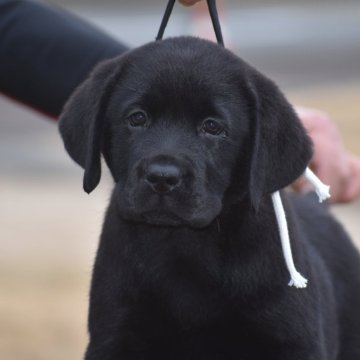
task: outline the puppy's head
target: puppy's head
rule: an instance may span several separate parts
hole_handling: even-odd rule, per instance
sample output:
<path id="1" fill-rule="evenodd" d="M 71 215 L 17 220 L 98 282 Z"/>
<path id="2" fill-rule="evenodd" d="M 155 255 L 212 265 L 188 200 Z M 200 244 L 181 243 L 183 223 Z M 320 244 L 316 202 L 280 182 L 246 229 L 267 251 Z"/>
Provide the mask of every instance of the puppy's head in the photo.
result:
<path id="1" fill-rule="evenodd" d="M 100 64 L 83 84 L 79 86 L 66 105 L 60 119 L 60 130 L 67 150 L 72 158 L 85 169 L 84 190 L 90 192 L 96 187 L 100 179 L 100 159 L 102 153 L 115 181 L 115 196 L 121 216 L 126 219 L 158 225 L 185 225 L 195 227 L 205 227 L 223 210 L 224 202 L 248 199 L 256 210 L 263 196 L 290 184 L 303 172 L 311 156 L 310 142 L 294 111 L 273 83 L 230 52 L 208 41 L 187 37 L 154 42 L 129 52 L 119 57 Z"/>

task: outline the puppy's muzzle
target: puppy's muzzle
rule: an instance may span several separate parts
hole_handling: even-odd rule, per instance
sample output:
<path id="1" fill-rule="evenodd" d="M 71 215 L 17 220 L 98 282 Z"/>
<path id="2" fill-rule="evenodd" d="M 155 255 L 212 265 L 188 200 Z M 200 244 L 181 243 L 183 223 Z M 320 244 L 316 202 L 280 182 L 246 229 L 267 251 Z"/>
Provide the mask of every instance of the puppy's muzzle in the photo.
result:
<path id="1" fill-rule="evenodd" d="M 169 196 L 177 190 L 183 191 L 186 187 L 189 191 L 192 175 L 192 169 L 190 163 L 178 156 L 161 154 L 143 160 L 140 163 L 137 170 L 139 182 L 152 193 L 161 196 Z"/>
<path id="2" fill-rule="evenodd" d="M 147 166 L 145 170 L 145 181 L 150 187 L 153 191 L 159 194 L 166 194 L 172 191 L 181 184 L 182 180 L 182 172 L 179 166 L 173 161 L 169 161 L 153 160 Z"/>

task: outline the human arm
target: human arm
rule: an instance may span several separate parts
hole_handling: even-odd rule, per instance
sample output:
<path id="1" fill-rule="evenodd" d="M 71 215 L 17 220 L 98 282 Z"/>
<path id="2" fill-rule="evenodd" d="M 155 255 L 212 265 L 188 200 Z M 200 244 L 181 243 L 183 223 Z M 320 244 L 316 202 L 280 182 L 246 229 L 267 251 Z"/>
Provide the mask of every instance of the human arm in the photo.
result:
<path id="1" fill-rule="evenodd" d="M 113 57 L 126 51 L 126 47 L 87 22 L 58 7 L 39 2 L 11 0 L 0 0 L 0 32 L 1 36 L 0 49 L 0 92 L 37 110 L 55 118 L 59 115 L 64 104 L 77 85 L 81 83 L 90 71 L 99 61 Z"/>

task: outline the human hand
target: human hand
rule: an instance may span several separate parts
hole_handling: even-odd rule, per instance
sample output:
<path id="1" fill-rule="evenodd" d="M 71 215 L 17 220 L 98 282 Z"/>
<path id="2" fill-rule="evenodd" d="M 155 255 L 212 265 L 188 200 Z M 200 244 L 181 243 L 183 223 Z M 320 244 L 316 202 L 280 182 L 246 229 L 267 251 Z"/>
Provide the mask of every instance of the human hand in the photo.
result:
<path id="1" fill-rule="evenodd" d="M 304 126 L 308 132 L 314 144 L 314 154 L 310 163 L 310 167 L 322 181 L 330 186 L 331 202 L 349 202 L 354 200 L 360 196 L 360 158 L 348 152 L 343 145 L 339 130 L 331 120 L 328 115 L 318 110 L 296 107 L 296 111 Z M 300 192 L 307 192 L 312 188 L 305 179 L 301 178 L 293 184 L 293 188 Z"/>
<path id="2" fill-rule="evenodd" d="M 202 0 L 178 0 L 182 5 L 187 6 L 191 6 L 201 1 Z"/>

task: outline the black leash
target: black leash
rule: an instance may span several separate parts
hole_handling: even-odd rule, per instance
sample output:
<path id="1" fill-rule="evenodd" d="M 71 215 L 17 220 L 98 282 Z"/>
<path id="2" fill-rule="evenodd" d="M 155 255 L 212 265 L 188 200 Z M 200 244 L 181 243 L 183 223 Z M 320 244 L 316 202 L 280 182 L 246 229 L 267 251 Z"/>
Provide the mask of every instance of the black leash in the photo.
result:
<path id="1" fill-rule="evenodd" d="M 207 0 L 207 3 L 211 19 L 218 44 L 224 46 L 224 43 L 221 28 L 218 14 L 216 6 L 216 0 Z M 176 0 L 169 0 L 163 16 L 159 30 L 156 39 L 157 41 L 162 39 L 164 34 L 165 29 L 172 12 Z"/>

